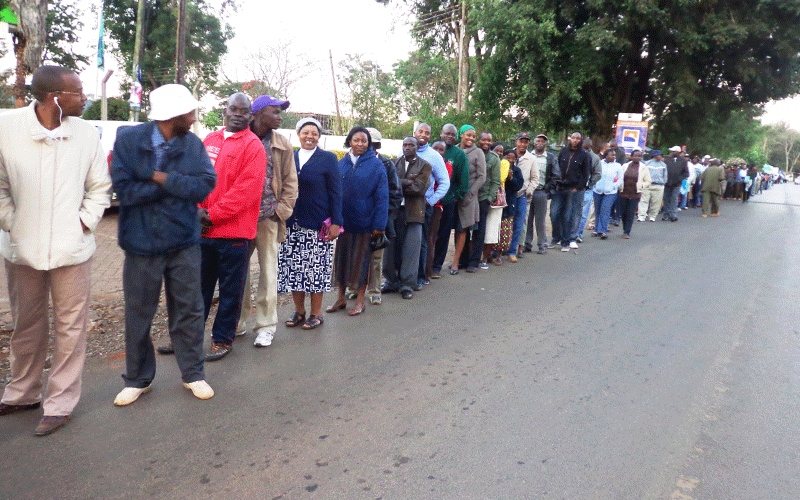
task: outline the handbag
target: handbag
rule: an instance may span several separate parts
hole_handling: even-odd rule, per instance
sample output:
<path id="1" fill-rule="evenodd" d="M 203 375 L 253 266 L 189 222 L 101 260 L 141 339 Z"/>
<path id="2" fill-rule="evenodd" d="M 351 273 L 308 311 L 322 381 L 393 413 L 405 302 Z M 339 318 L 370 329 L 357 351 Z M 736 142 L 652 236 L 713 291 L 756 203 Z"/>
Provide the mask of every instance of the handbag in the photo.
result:
<path id="1" fill-rule="evenodd" d="M 491 206 L 496 207 L 507 207 L 506 195 L 505 191 L 502 186 L 498 190 L 494 201 L 492 202 Z"/>
<path id="2" fill-rule="evenodd" d="M 320 240 L 324 241 L 328 241 L 327 240 L 328 233 L 332 224 L 331 218 L 328 218 L 323 221 L 321 228 L 319 232 L 319 236 Z"/>
<path id="3" fill-rule="evenodd" d="M 386 248 L 389 244 L 389 240 L 385 234 L 382 234 L 377 238 L 370 240 L 370 251 L 373 252 Z"/>

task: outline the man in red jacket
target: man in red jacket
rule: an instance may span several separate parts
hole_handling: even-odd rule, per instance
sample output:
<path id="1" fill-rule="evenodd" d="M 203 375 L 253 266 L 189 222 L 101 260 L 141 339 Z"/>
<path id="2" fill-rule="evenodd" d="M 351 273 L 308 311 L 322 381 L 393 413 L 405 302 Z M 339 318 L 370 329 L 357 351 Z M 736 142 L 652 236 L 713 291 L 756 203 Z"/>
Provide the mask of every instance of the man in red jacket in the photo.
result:
<path id="1" fill-rule="evenodd" d="M 200 206 L 200 215 L 203 232 L 201 244 L 202 254 L 201 284 L 207 318 L 210 310 L 215 288 L 219 281 L 219 306 L 212 330 L 212 348 L 206 356 L 207 362 L 221 359 L 231 351 L 240 311 L 246 275 L 248 271 L 249 243 L 256 236 L 258 219 L 266 167 L 266 154 L 260 140 L 248 127 L 251 116 L 251 101 L 245 94 L 237 93 L 230 96 L 225 112 L 226 128 L 207 135 L 204 144 L 217 174 L 217 186 Z"/>

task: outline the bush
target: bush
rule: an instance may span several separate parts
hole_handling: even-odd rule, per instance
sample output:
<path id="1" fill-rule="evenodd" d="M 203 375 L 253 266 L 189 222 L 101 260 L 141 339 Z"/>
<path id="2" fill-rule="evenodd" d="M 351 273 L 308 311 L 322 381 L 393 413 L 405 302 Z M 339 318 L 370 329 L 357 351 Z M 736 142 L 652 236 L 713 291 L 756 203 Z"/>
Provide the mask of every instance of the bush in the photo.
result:
<path id="1" fill-rule="evenodd" d="M 130 106 L 128 102 L 120 98 L 107 98 L 108 112 L 108 120 L 115 121 L 129 121 Z M 97 100 L 83 113 L 82 118 L 88 120 L 101 120 L 101 109 L 102 105 L 101 100 Z M 141 122 L 146 121 L 144 113 L 140 113 L 139 118 Z"/>

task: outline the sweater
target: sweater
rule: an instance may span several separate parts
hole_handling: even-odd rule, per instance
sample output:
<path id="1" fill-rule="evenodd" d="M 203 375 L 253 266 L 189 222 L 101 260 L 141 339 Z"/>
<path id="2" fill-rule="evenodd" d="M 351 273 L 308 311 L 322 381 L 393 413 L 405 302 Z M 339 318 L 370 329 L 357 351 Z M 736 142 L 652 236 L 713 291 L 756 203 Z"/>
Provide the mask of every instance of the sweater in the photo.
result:
<path id="1" fill-rule="evenodd" d="M 162 187 L 151 180 L 154 170 L 155 156 L 151 137 L 157 122 L 151 122 L 119 131 L 115 141 L 111 170 L 114 187 L 120 202 L 118 225 L 118 244 L 126 251 L 136 255 L 151 256 L 170 254 L 200 242 L 200 226 L 197 215 L 197 206 L 212 190 L 216 181 L 216 175 L 201 140 L 191 133 L 176 137 L 165 153 L 165 160 L 160 169 L 169 176 Z"/>
<path id="2" fill-rule="evenodd" d="M 613 162 L 608 162 L 604 160 L 600 162 L 601 176 L 597 183 L 594 185 L 593 192 L 599 194 L 614 194 L 618 192 L 620 185 L 623 181 L 624 174 L 624 170 L 620 164 L 615 161 Z"/>
<path id="3" fill-rule="evenodd" d="M 342 180 L 343 194 L 343 205 L 342 209 L 344 229 L 351 233 L 369 233 L 375 230 L 384 231 L 387 225 L 389 200 L 388 185 L 386 170 L 382 162 L 378 160 L 373 149 L 369 148 L 364 154 L 358 157 L 354 166 L 349 153 L 345 155 L 339 162 L 339 173 Z"/>
<path id="4" fill-rule="evenodd" d="M 35 101 L 27 107 L 5 112 L 0 118 L 0 253 L 10 262 L 40 270 L 46 270 L 83 263 L 90 259 L 96 248 L 95 238 L 93 233 L 110 201 L 110 180 L 105 156 L 96 128 L 78 117 L 65 117 L 53 140 L 35 116 Z M 88 230 L 83 230 L 82 221 Z"/>
<path id="5" fill-rule="evenodd" d="M 217 174 L 217 183 L 214 189 L 200 205 L 201 209 L 206 207 L 213 226 L 203 233 L 203 237 L 234 239 L 240 238 L 251 239 L 256 237 L 258 218 L 264 186 L 266 167 L 266 154 L 262 142 L 251 130 L 245 129 L 225 139 L 223 129 L 209 134 L 203 142 Z"/>
<path id="6" fill-rule="evenodd" d="M 326 219 L 330 218 L 333 225 L 342 226 L 342 189 L 338 166 L 337 158 L 334 153 L 317 148 L 305 164 L 298 170 L 298 195 L 292 215 L 287 221 L 287 225 L 291 226 L 295 221 L 301 228 L 319 230 Z M 295 164 L 299 165 L 298 151 L 294 151 Z"/>
<path id="7" fill-rule="evenodd" d="M 418 148 L 417 155 L 431 164 L 432 169 L 431 178 L 425 196 L 427 204 L 432 206 L 437 204 L 445 195 L 449 191 L 450 183 L 450 175 L 446 169 L 444 159 L 437 151 L 433 149 L 427 144 Z"/>

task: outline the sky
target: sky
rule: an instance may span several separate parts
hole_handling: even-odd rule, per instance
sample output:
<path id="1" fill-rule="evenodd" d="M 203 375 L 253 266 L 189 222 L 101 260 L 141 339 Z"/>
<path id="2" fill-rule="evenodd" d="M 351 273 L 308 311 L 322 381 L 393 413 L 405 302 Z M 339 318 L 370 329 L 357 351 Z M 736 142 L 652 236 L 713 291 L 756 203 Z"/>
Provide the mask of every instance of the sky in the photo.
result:
<path id="1" fill-rule="evenodd" d="M 347 54 L 359 54 L 378 63 L 386 71 L 391 71 L 393 63 L 406 58 L 416 47 L 409 33 L 412 16 L 399 0 L 395 0 L 388 6 L 379 5 L 375 0 L 305 0 L 297 2 L 277 2 L 258 0 L 237 0 L 238 11 L 229 16 L 228 22 L 234 27 L 235 38 L 229 42 L 229 50 L 224 62 L 224 75 L 233 80 L 250 80 L 250 74 L 239 60 L 245 52 L 262 44 L 271 45 L 278 41 L 290 41 L 292 53 L 302 53 L 317 61 L 317 70 L 311 71 L 290 90 L 291 110 L 334 114 L 335 110 L 331 72 L 328 51 L 332 52 L 335 68 L 339 72 L 337 63 L 345 58 Z M 786 121 L 796 130 L 800 130 L 800 96 L 768 104 L 762 123 Z M 84 54 L 94 54 L 97 41 L 97 19 L 90 12 L 100 6 L 100 0 L 76 0 L 86 16 L 81 42 L 85 47 Z M 121 78 L 112 53 L 106 52 L 106 69 L 117 69 L 109 83 L 108 92 L 111 96 L 119 94 L 118 83 Z M 92 66 L 81 74 L 87 93 L 95 93 L 97 74 L 92 56 Z M 14 67 L 13 54 L 7 54 L 0 62 L 0 69 Z M 337 82 L 340 102 L 345 91 L 341 83 Z M 212 5 L 218 5 L 221 0 L 206 0 Z M 207 99 L 208 106 L 212 106 L 216 99 Z M 9 35 L 0 33 L 3 39 Z"/>

